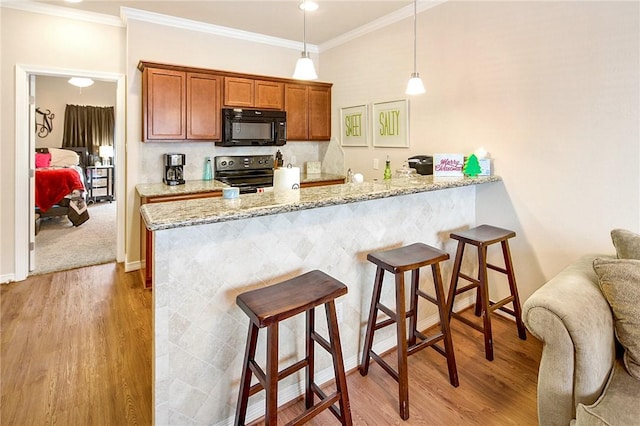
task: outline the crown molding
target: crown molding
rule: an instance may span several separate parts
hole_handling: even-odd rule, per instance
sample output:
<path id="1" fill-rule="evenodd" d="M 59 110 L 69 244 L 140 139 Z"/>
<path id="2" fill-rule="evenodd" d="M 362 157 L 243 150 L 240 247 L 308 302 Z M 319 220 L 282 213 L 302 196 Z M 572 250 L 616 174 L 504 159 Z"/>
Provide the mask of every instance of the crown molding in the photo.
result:
<path id="1" fill-rule="evenodd" d="M 120 18 L 110 15 L 102 14 L 93 12 L 83 11 L 71 8 L 30 1 L 11 1 L 1 0 L 0 7 L 5 8 L 9 8 L 29 12 L 42 14 L 64 18 L 83 21 L 93 23 L 118 27 L 124 27 L 124 24 Z"/>
<path id="2" fill-rule="evenodd" d="M 337 37 L 319 45 L 319 51 L 322 52 L 346 43 L 367 34 L 378 30 L 413 16 L 414 9 L 412 4 L 398 10 Z M 416 12 L 419 13 L 437 6 L 449 0 L 417 0 Z"/>
<path id="3" fill-rule="evenodd" d="M 216 35 L 224 37 L 265 44 L 302 51 L 304 48 L 302 42 L 294 41 L 241 30 L 172 16 L 126 7 L 121 7 L 121 16 L 122 20 L 126 25 L 129 20 L 135 20 L 182 29 Z M 307 43 L 307 51 L 317 54 L 319 50 L 317 45 Z"/>

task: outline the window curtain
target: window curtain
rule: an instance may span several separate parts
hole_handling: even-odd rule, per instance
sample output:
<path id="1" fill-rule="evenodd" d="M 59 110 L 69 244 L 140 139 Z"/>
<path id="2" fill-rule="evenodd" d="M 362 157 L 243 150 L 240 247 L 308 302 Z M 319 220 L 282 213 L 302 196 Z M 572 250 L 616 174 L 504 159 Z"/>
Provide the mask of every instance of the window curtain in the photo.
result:
<path id="1" fill-rule="evenodd" d="M 115 123 L 113 106 L 105 107 L 70 105 L 66 105 L 65 112 L 62 147 L 86 147 L 89 154 L 97 156 L 101 145 L 113 146 L 114 142 L 114 133 Z"/>

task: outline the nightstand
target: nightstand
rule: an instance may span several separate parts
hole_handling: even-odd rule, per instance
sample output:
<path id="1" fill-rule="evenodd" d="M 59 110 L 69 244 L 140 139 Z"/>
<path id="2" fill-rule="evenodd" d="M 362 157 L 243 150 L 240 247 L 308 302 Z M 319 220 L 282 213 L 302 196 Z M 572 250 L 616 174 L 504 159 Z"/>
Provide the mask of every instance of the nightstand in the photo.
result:
<path id="1" fill-rule="evenodd" d="M 115 178 L 113 165 L 102 165 L 100 166 L 90 166 L 86 167 L 87 203 L 94 203 L 100 201 L 108 201 L 110 202 L 115 200 L 114 193 L 114 182 Z"/>

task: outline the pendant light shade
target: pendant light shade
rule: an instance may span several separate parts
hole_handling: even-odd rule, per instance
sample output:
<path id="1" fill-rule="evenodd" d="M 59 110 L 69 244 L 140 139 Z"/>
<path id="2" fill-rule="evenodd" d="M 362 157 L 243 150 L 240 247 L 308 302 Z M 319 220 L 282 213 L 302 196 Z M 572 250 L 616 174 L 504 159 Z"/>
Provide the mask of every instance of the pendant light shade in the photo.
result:
<path id="1" fill-rule="evenodd" d="M 293 78 L 301 80 L 314 80 L 318 78 L 317 74 L 315 70 L 313 62 L 310 57 L 306 47 L 306 9 L 303 9 L 303 51 L 300 58 L 298 60 L 294 71 Z"/>
<path id="2" fill-rule="evenodd" d="M 317 74 L 315 70 L 313 62 L 309 56 L 308 52 L 302 52 L 302 55 L 300 59 L 298 59 L 293 76 L 294 79 L 305 80 L 313 80 L 318 78 Z"/>
<path id="3" fill-rule="evenodd" d="M 417 62 L 416 58 L 417 54 L 416 31 L 417 1 L 417 0 L 414 0 L 414 40 L 413 50 L 414 58 L 414 69 L 410 79 L 407 84 L 406 93 L 408 95 L 414 95 L 421 94 L 425 93 L 425 88 L 423 83 L 417 71 Z"/>

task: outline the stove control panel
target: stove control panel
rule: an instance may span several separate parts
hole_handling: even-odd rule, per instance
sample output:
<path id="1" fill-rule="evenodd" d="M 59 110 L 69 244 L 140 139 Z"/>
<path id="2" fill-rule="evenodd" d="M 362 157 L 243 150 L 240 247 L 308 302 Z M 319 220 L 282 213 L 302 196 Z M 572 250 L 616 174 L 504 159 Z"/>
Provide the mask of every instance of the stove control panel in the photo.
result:
<path id="1" fill-rule="evenodd" d="M 215 156 L 215 170 L 218 171 L 252 170 L 265 169 L 273 169 L 274 165 L 274 157 L 267 155 L 257 155 L 253 156 Z"/>

